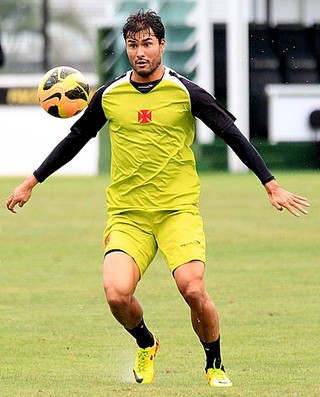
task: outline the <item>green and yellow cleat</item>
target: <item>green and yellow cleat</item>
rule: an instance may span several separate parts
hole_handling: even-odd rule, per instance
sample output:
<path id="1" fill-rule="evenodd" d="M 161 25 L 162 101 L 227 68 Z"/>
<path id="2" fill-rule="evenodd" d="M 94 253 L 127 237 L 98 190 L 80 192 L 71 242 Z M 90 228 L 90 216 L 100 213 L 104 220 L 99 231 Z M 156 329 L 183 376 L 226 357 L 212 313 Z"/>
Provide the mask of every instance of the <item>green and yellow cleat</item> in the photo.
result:
<path id="1" fill-rule="evenodd" d="M 154 360 L 157 353 L 160 347 L 159 339 L 154 335 L 154 345 L 150 347 L 144 348 L 146 349 L 140 348 L 138 349 L 133 371 L 136 383 L 144 383 L 142 384 L 152 383 L 155 374 L 154 367 Z"/>
<path id="2" fill-rule="evenodd" d="M 210 387 L 230 387 L 232 386 L 232 382 L 230 379 L 228 374 L 224 371 L 223 367 L 221 368 L 211 368 L 207 369 L 206 374 L 206 378 Z"/>

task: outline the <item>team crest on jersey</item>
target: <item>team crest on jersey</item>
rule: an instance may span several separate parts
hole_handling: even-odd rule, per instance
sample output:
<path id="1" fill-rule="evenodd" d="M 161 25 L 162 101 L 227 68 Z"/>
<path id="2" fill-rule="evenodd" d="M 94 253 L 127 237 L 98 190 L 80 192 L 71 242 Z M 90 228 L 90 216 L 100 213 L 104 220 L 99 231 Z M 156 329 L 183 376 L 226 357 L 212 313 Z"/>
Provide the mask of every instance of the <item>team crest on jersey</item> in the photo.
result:
<path id="1" fill-rule="evenodd" d="M 149 110 L 139 110 L 138 113 L 138 122 L 141 124 L 147 124 L 151 122 L 152 120 L 152 111 L 148 109 Z"/>

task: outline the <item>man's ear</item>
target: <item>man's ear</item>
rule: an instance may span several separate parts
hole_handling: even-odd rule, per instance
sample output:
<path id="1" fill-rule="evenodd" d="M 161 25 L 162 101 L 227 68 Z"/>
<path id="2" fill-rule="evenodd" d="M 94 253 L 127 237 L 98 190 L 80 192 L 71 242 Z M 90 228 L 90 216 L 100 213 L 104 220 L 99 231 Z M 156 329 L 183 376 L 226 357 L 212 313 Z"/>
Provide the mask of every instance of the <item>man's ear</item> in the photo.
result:
<path id="1" fill-rule="evenodd" d="M 164 52 L 164 48 L 166 43 L 166 41 L 163 37 L 160 42 L 161 52 Z"/>

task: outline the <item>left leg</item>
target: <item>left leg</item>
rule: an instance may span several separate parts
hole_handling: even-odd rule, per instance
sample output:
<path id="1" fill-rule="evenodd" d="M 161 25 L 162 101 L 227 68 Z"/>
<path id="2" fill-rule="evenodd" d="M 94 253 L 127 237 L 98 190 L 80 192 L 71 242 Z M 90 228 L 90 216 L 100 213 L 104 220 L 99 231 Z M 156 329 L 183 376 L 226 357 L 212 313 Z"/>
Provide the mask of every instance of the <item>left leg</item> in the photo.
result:
<path id="1" fill-rule="evenodd" d="M 164 218 L 158 228 L 156 237 L 158 245 L 175 279 L 178 288 L 191 310 L 191 316 L 192 326 L 202 342 L 212 342 L 218 339 L 219 335 L 219 321 L 218 314 L 212 301 L 205 289 L 204 280 L 205 244 L 205 238 L 202 219 L 197 209 L 195 208 L 186 211 L 179 211 L 171 213 Z"/>
<path id="2" fill-rule="evenodd" d="M 231 387 L 232 383 L 225 371 L 221 358 L 220 349 L 219 319 L 217 311 L 204 286 L 204 262 L 194 260 L 184 264 L 176 268 L 173 273 L 178 289 L 189 306 L 191 311 L 191 319 L 192 325 L 204 348 L 206 356 L 206 377 L 210 386 L 221 387 Z"/>
<path id="3" fill-rule="evenodd" d="M 219 319 L 217 311 L 210 297 L 205 288 L 204 279 L 205 247 L 205 240 L 202 219 L 197 210 L 190 210 L 181 212 L 172 213 L 163 220 L 158 229 L 156 237 L 158 245 L 174 277 L 178 289 L 189 306 L 191 313 L 191 320 L 193 328 L 203 346 L 206 357 L 206 374 L 208 382 L 211 386 L 231 386 L 232 384 L 224 370 L 221 360 L 220 350 Z"/>
<path id="4" fill-rule="evenodd" d="M 216 341 L 219 337 L 219 320 L 218 313 L 212 301 L 205 288 L 204 281 L 204 264 L 200 261 L 191 261 L 175 269 L 174 276 L 178 289 L 189 306 L 191 311 L 191 320 L 193 328 L 201 341 L 208 343 Z"/>

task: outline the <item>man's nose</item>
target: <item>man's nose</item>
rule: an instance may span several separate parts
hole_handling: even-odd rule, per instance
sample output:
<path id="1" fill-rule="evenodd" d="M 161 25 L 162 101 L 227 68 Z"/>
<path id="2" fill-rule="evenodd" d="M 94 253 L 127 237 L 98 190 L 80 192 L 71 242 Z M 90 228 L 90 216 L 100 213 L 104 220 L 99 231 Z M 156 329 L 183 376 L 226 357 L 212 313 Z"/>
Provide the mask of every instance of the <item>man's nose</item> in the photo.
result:
<path id="1" fill-rule="evenodd" d="M 137 56 L 139 57 L 144 56 L 144 46 L 138 46 L 137 51 Z"/>

